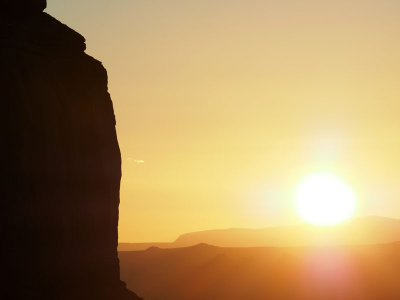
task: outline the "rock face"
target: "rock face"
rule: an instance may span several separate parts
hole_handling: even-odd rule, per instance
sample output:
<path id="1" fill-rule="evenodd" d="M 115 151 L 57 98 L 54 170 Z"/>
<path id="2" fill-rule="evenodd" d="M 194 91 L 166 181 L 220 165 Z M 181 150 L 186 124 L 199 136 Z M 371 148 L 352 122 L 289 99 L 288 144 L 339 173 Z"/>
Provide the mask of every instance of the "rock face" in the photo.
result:
<path id="1" fill-rule="evenodd" d="M 86 41 L 83 37 L 44 12 L 46 0 L 1 0 L 0 31 L 1 137 L 2 141 L 1 154 L 2 163 L 1 178 L 2 205 L 1 210 L 2 268 L 5 299 L 140 299 L 133 293 L 128 291 L 119 277 L 119 262 L 117 257 L 119 189 L 121 173 L 121 159 L 115 128 L 115 120 L 111 99 L 107 91 L 107 74 L 101 63 L 84 53 Z"/>

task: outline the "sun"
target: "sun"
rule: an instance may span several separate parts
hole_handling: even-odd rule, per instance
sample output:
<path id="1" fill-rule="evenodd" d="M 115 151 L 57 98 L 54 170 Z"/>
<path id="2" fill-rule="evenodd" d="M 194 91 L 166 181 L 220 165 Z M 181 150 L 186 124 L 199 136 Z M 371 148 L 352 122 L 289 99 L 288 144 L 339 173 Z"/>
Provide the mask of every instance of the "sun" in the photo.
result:
<path id="1" fill-rule="evenodd" d="M 300 181 L 295 192 L 295 208 L 296 212 L 302 221 L 319 226 L 329 226 L 341 223 L 349 219 L 355 214 L 357 202 L 355 193 L 351 187 L 341 178 L 330 173 L 316 173 L 307 176 Z"/>

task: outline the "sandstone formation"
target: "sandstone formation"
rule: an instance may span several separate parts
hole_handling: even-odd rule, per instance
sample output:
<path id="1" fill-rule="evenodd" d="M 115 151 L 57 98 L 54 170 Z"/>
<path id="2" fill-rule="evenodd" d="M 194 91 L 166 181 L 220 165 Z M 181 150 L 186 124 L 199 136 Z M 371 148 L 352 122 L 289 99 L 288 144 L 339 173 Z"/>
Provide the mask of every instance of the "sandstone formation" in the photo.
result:
<path id="1" fill-rule="evenodd" d="M 2 199 L 1 218 L 3 288 L 2 299 L 139 299 L 135 294 L 129 291 L 119 277 L 119 263 L 117 255 L 119 190 L 121 173 L 120 152 L 116 135 L 112 102 L 107 90 L 107 74 L 101 63 L 85 53 L 85 38 L 42 11 L 46 6 L 46 0 L 0 0 L 0 64 L 2 145 L 1 150 L 2 167 L 1 174 Z"/>

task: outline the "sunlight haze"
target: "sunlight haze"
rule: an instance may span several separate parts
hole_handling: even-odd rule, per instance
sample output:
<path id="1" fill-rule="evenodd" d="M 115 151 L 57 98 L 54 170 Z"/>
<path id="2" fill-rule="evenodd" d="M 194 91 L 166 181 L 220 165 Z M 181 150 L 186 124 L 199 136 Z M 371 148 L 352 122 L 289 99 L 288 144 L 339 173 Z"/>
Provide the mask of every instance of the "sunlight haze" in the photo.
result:
<path id="1" fill-rule="evenodd" d="M 374 215 L 400 218 L 400 100 L 400 2 L 393 0 L 281 1 L 237 0 L 154 0 L 150 1 L 124 0 L 107 1 L 89 0 L 48 0 L 48 12 L 85 36 L 87 40 L 87 53 L 102 61 L 109 73 L 109 87 L 114 103 L 119 141 L 123 160 L 119 237 L 123 242 L 173 241 L 182 233 L 209 229 L 230 228 L 251 228 L 295 224 L 300 221 L 293 208 L 293 195 L 297 184 L 309 173 L 330 172 L 343 179 L 356 193 L 358 202 L 356 216 Z"/>

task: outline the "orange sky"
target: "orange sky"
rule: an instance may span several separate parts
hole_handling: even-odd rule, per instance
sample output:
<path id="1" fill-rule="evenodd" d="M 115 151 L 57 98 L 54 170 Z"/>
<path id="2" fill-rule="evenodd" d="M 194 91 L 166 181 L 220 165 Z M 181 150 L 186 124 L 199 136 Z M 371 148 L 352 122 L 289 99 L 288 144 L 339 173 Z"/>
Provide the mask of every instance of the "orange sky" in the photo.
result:
<path id="1" fill-rule="evenodd" d="M 49 0 L 47 11 L 87 37 L 88 52 L 103 62 L 109 73 L 109 86 L 114 101 L 119 139 L 123 157 L 123 173 L 120 214 L 120 241 L 171 241 L 183 232 L 228 227 L 259 227 L 297 222 L 292 206 L 293 190 L 297 182 L 310 172 L 331 171 L 345 179 L 357 193 L 360 202 L 358 214 L 400 217 L 400 2 L 396 0 L 339 0 L 333 1 L 261 0 L 116 0 L 112 1 L 84 0 Z"/>

